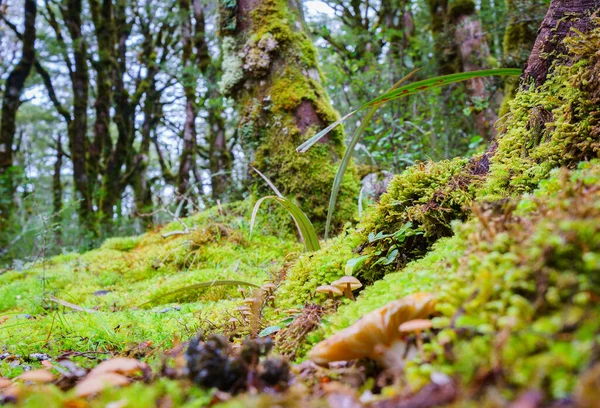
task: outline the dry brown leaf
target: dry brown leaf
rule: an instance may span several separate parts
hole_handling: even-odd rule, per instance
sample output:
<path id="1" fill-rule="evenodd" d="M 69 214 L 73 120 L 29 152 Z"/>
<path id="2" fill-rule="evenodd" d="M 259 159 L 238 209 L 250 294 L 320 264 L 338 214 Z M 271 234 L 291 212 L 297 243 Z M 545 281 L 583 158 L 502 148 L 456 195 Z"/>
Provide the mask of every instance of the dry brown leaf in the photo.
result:
<path id="1" fill-rule="evenodd" d="M 44 367 L 48 368 L 52 368 L 52 363 L 48 360 L 42 360 L 41 363 Z"/>
<path id="2" fill-rule="evenodd" d="M 54 375 L 48 371 L 44 369 L 40 369 L 38 370 L 28 371 L 19 376 L 17 379 L 21 381 L 28 381 L 36 383 L 48 383 L 52 382 L 56 379 Z"/>
<path id="3" fill-rule="evenodd" d="M 0 316 L 0 325 L 6 322 L 9 318 L 9 316 Z"/>
<path id="4" fill-rule="evenodd" d="M 75 395 L 78 397 L 86 397 L 98 393 L 107 388 L 127 385 L 130 382 L 128 378 L 122 375 L 112 372 L 107 372 L 95 375 L 89 375 L 75 386 Z"/>
<path id="5" fill-rule="evenodd" d="M 11 380 L 6 378 L 1 378 L 0 376 L 0 389 L 8 388 L 8 387 L 12 385 L 12 381 Z"/>
<path id="6" fill-rule="evenodd" d="M 103 362 L 89 372 L 88 377 L 107 373 L 132 374 L 138 372 L 144 372 L 150 369 L 147 364 L 135 359 L 122 357 L 118 357 Z"/>

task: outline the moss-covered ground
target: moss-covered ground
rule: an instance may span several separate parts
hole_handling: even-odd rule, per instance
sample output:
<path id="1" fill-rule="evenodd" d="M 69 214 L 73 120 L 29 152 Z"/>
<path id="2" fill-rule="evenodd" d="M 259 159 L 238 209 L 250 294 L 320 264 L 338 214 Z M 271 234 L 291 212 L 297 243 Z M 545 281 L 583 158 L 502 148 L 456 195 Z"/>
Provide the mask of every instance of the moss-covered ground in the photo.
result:
<path id="1" fill-rule="evenodd" d="M 150 363 L 155 376 L 90 399 L 75 398 L 73 390 L 59 391 L 58 384 L 36 388 L 25 385 L 17 402 L 24 406 L 174 406 L 337 406 L 339 393 L 357 403 L 360 392 L 364 403 L 386 406 L 505 406 L 516 400 L 556 406 L 595 406 L 600 373 L 600 189 L 598 81 L 600 35 L 597 29 L 586 35 L 574 34 L 568 45 L 573 63 L 557 67 L 542 87 L 519 90 L 502 122 L 502 137 L 485 153 L 474 158 L 419 164 L 396 176 L 379 203 L 370 208 L 360 224 L 349 227 L 314 253 L 305 253 L 279 212 L 264 214 L 253 237 L 248 236 L 252 200 L 206 211 L 139 237 L 110 239 L 99 249 L 82 254 L 67 254 L 0 274 L 0 377 L 15 378 L 28 368 L 42 367 L 35 353 L 45 353 L 53 361 L 66 357 L 82 367 L 92 367 L 101 359 L 116 355 L 140 358 Z M 174 379 L 168 364 L 181 365 L 181 349 L 196 332 L 221 333 L 238 346 L 246 335 L 272 335 L 276 351 L 302 362 L 311 346 L 392 300 L 419 292 L 432 292 L 437 302 L 432 328 L 403 341 L 423 345 L 401 370 L 382 371 L 365 362 L 342 363 L 322 369 L 304 362 L 292 369 L 296 378 L 291 388 L 257 392 L 258 379 L 248 375 L 246 391 L 234 397 L 196 387 L 187 379 Z M 354 301 L 316 293 L 317 286 L 330 283 L 350 271 L 365 284 Z M 235 279 L 257 285 L 272 282 L 277 289 L 260 291 L 241 285 L 203 287 L 170 294 L 174 290 L 198 283 Z M 208 366 L 231 374 L 232 367 Z M 251 309 L 237 309 L 247 303 Z"/>
<path id="2" fill-rule="evenodd" d="M 0 313 L 2 324 L 0 328 L 0 343 L 4 352 L 19 355 L 26 359 L 33 353 L 45 353 L 54 358 L 65 353 L 81 353 L 84 364 L 87 357 L 107 355 L 111 353 L 150 354 L 155 349 L 169 349 L 176 339 L 187 339 L 201 329 L 223 326 L 236 312 L 234 307 L 242 305 L 242 298 L 235 286 L 217 286 L 184 291 L 170 295 L 175 290 L 199 283 L 223 280 L 238 280 L 261 285 L 277 274 L 286 255 L 299 251 L 301 247 L 288 231 L 279 236 L 268 233 L 269 218 L 257 219 L 258 229 L 249 235 L 249 201 L 236 205 L 213 209 L 186 219 L 185 223 L 192 231 L 187 234 L 164 236 L 185 229 L 178 221 L 158 231 L 148 233 L 139 237 L 109 239 L 98 249 L 82 254 L 68 254 L 40 261 L 21 271 L 8 271 L 0 275 Z M 10 370 L 10 364 L 0 361 L 0 370 L 11 376 L 21 374 L 22 366 Z"/>

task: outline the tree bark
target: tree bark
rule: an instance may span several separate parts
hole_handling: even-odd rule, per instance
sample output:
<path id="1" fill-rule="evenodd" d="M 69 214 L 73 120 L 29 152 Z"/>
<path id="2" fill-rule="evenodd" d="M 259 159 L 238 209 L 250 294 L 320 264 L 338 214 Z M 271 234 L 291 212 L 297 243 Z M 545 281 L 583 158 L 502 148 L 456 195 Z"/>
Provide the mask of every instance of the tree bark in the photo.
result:
<path id="1" fill-rule="evenodd" d="M 526 67 L 523 76 L 526 82 L 532 80 L 536 86 L 544 82 L 551 66 L 556 60 L 563 59 L 566 50 L 562 42 L 564 38 L 570 34 L 572 29 L 582 32 L 588 31 L 593 25 L 590 17 L 600 9 L 600 0 L 553 0 L 548 10 L 540 28 Z"/>
<path id="2" fill-rule="evenodd" d="M 288 3 L 283 0 L 240 0 L 233 5 L 228 2 L 221 5 L 221 27 L 224 73 L 220 84 L 223 91 L 235 99 L 239 114 L 238 131 L 245 148 L 249 153 L 254 165 L 270 179 L 288 197 L 295 198 L 317 228 L 322 227 L 326 218 L 328 200 L 338 161 L 344 152 L 344 131 L 339 127 L 306 153 L 300 154 L 295 151 L 296 147 L 309 137 L 336 120 L 339 116 L 332 108 L 323 86 L 316 60 L 316 49 L 304 31 L 296 1 Z M 339 227 L 353 217 L 358 189 L 353 168 L 344 180 L 334 219 L 334 226 Z M 269 192 L 262 181 L 254 179 L 264 193 Z"/>
<path id="3" fill-rule="evenodd" d="M 21 58 L 8 77 L 6 81 L 2 104 L 0 127 L 0 235 L 4 235 L 4 230 L 8 227 L 14 208 L 13 196 L 15 191 L 14 178 L 15 174 L 13 154 L 13 146 L 16 129 L 16 114 L 21 103 L 20 98 L 25 84 L 35 60 L 35 45 L 36 32 L 35 23 L 37 11 L 36 0 L 25 0 L 24 12 L 25 30 L 22 36 L 22 53 Z"/>
<path id="4" fill-rule="evenodd" d="M 102 0 L 101 4 L 99 0 L 90 0 L 90 6 L 98 47 L 98 60 L 93 64 L 96 72 L 96 99 L 94 105 L 96 114 L 94 128 L 94 136 L 89 153 L 90 182 L 94 192 L 98 177 L 101 172 L 101 159 L 103 158 L 106 163 L 109 159 L 113 148 L 110 133 L 110 127 L 111 119 L 110 110 L 112 103 L 112 79 L 116 72 L 115 55 L 115 46 L 116 40 L 113 5 L 112 0 Z"/>
<path id="5" fill-rule="evenodd" d="M 53 212 L 53 219 L 55 224 L 57 224 L 54 235 L 55 244 L 60 247 L 62 244 L 62 203 L 63 189 L 61 177 L 61 173 L 63 162 L 64 152 L 62 146 L 62 138 L 59 133 L 57 140 L 56 149 L 56 160 L 54 164 L 54 169 L 52 181 Z"/>
<path id="6" fill-rule="evenodd" d="M 193 10 L 195 23 L 194 36 L 194 44 L 196 51 L 196 60 L 199 68 L 203 75 L 207 88 L 207 93 L 206 97 L 207 103 L 206 109 L 207 111 L 209 155 L 209 169 L 211 177 L 211 194 L 214 201 L 226 199 L 227 186 L 231 184 L 230 181 L 233 159 L 227 145 L 225 122 L 223 116 L 223 99 L 218 89 L 220 66 L 220 61 L 210 57 L 208 44 L 206 40 L 205 21 L 205 14 L 200 0 L 193 0 Z"/>
<path id="7" fill-rule="evenodd" d="M 71 82 L 73 94 L 73 115 L 68 127 L 69 145 L 73 167 L 73 176 L 77 200 L 80 200 L 79 213 L 80 222 L 84 226 L 86 234 L 96 237 L 98 233 L 94 215 L 92 192 L 88 175 L 87 156 L 89 145 L 87 137 L 87 111 L 89 99 L 89 76 L 87 62 L 87 43 L 82 32 L 82 0 L 68 0 L 65 7 L 60 8 L 62 14 L 73 44 L 73 56 L 75 69 L 70 71 Z M 60 32 L 55 28 L 59 37 Z"/>
<path id="8" fill-rule="evenodd" d="M 115 25 L 119 29 L 116 33 L 116 49 L 112 79 L 114 83 L 114 92 L 113 101 L 115 109 L 113 119 L 116 125 L 118 133 L 117 142 L 107 160 L 100 196 L 100 216 L 104 221 L 102 226 L 110 231 L 114 212 L 114 209 L 119 202 L 126 185 L 122 171 L 123 167 L 130 168 L 133 160 L 134 124 L 135 108 L 136 102 L 132 100 L 125 83 L 125 78 L 127 74 L 127 44 L 131 31 L 131 23 L 127 18 L 126 4 L 124 0 L 118 0 L 115 5 L 114 11 Z"/>
<path id="9" fill-rule="evenodd" d="M 183 72 L 181 80 L 183 85 L 186 102 L 185 105 L 185 118 L 183 132 L 183 145 L 177 179 L 177 189 L 180 200 L 185 200 L 191 191 L 190 179 L 195 166 L 195 159 L 197 140 L 196 128 L 195 124 L 196 116 L 196 77 L 191 71 L 194 54 L 193 50 L 194 46 L 191 19 L 191 6 L 189 0 L 180 0 L 179 4 L 181 16 L 182 48 L 182 60 Z M 182 215 L 187 215 L 187 205 L 182 206 Z"/>

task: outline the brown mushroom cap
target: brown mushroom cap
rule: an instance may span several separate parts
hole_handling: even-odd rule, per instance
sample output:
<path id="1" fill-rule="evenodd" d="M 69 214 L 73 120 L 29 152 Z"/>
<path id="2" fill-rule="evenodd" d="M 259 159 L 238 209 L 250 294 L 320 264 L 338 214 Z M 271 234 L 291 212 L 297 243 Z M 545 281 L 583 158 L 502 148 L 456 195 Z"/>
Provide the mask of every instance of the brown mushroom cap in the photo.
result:
<path id="1" fill-rule="evenodd" d="M 346 289 L 348 284 L 350 284 L 350 289 L 353 291 L 362 287 L 363 286 L 359 280 L 354 277 L 350 276 L 343 276 L 343 277 L 331 283 L 331 285 L 336 287 L 342 290 Z"/>
<path id="2" fill-rule="evenodd" d="M 417 332 L 425 330 L 432 328 L 432 321 L 427 319 L 415 319 L 402 323 L 399 327 L 399 331 L 403 333 L 413 332 Z"/>
<path id="3" fill-rule="evenodd" d="M 404 337 L 399 329 L 400 324 L 411 320 L 429 317 L 434 311 L 435 304 L 433 295 L 426 293 L 417 293 L 388 303 L 384 306 L 365 315 L 351 326 L 335 334 L 329 338 L 317 344 L 309 353 L 309 358 L 317 364 L 324 364 L 335 361 L 343 361 L 369 357 L 373 359 L 380 357 L 379 350 L 388 348 L 396 341 Z"/>
<path id="4" fill-rule="evenodd" d="M 272 290 L 276 289 L 276 285 L 272 283 L 266 283 L 261 286 L 261 289 L 266 290 Z"/>
<path id="5" fill-rule="evenodd" d="M 321 293 L 329 294 L 330 293 L 334 295 L 340 296 L 344 293 L 343 292 L 335 286 L 331 285 L 322 285 L 316 288 L 316 292 Z"/>
<path id="6" fill-rule="evenodd" d="M 253 304 L 258 302 L 258 299 L 253 297 L 249 297 L 251 298 L 246 298 L 242 301 L 245 303 L 249 304 Z"/>

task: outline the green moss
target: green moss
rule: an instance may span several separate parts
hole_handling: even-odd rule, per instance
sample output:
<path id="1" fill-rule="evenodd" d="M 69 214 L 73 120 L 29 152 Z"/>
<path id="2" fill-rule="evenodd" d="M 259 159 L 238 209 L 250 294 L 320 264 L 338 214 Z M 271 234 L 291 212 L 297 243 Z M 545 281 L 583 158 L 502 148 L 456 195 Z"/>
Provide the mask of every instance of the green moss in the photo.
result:
<path id="1" fill-rule="evenodd" d="M 316 294 L 315 290 L 318 286 L 331 283 L 345 274 L 345 266 L 348 260 L 356 256 L 353 250 L 361 243 L 361 237 L 353 229 L 341 234 L 324 245 L 321 250 L 314 253 L 303 254 L 287 273 L 286 279 L 277 292 L 277 306 L 281 308 L 295 308 L 310 302 L 323 302 L 327 297 Z"/>
<path id="2" fill-rule="evenodd" d="M 127 252 L 133 249 L 138 245 L 141 240 L 141 236 L 136 236 L 132 237 L 127 237 L 111 238 L 106 240 L 103 244 L 101 248 L 106 249 L 111 249 L 124 252 Z"/>
<path id="3" fill-rule="evenodd" d="M 262 38 L 265 34 L 270 34 L 280 43 L 284 44 L 290 41 L 293 36 L 291 26 L 293 24 L 294 18 L 291 14 L 287 6 L 287 2 L 283 0 L 262 0 L 251 13 L 252 23 L 254 28 L 253 35 L 254 38 Z"/>
<path id="4" fill-rule="evenodd" d="M 500 206 L 484 207 L 478 218 L 456 227 L 456 236 L 438 242 L 427 256 L 410 264 L 402 271 L 390 274 L 362 292 L 357 302 L 343 306 L 324 328 L 325 334 L 330 334 L 353 323 L 357 318 L 395 298 L 422 291 L 436 293 L 440 316 L 434 319 L 436 334 L 425 347 L 427 358 L 410 362 L 405 373 L 415 389 L 429 381 L 429 372 L 438 371 L 458 377 L 465 388 L 479 381 L 478 374 L 500 370 L 502 374 L 501 387 L 513 398 L 520 390 L 541 389 L 551 398 L 563 398 L 572 392 L 579 374 L 591 363 L 600 328 L 600 307 L 594 299 L 600 292 L 600 162 L 583 164 L 577 172 L 555 171 L 549 180 L 541 184 L 534 195 L 525 197 L 513 205 L 507 202 Z"/>
<path id="5" fill-rule="evenodd" d="M 274 78 L 271 90 L 271 96 L 273 112 L 289 112 L 294 110 L 304 100 L 314 102 L 317 98 L 315 91 L 308 79 L 295 67 L 287 67 L 286 70 Z"/>
<path id="6" fill-rule="evenodd" d="M 188 227 L 195 229 L 190 234 L 165 237 L 161 235 L 184 230 L 179 222 L 171 223 L 159 231 L 128 239 L 112 239 L 99 249 L 80 254 L 63 255 L 30 266 L 22 271 L 11 271 L 0 275 L 0 317 L 7 316 L 0 328 L 0 343 L 8 352 L 27 356 L 35 352 L 43 352 L 54 356 L 69 350 L 122 352 L 140 343 L 151 341 L 156 347 L 169 348 L 175 338 L 189 338 L 201 327 L 223 326 L 241 299 L 234 287 L 217 287 L 200 290 L 190 290 L 167 296 L 168 292 L 197 283 L 221 279 L 238 279 L 261 284 L 281 268 L 283 258 L 288 253 L 300 250 L 301 246 L 291 234 L 282 231 L 281 225 L 290 223 L 288 217 L 279 220 L 279 213 L 260 213 L 252 238 L 249 234 L 249 223 L 253 202 L 248 200 L 210 209 L 184 220 Z M 50 301 L 49 295 L 84 308 L 91 312 L 81 312 Z"/>
<path id="7" fill-rule="evenodd" d="M 474 196 L 475 188 L 480 184 L 481 178 L 477 170 L 482 156 L 469 160 L 461 158 L 438 162 L 419 163 L 394 178 L 379 203 L 368 211 L 362 224 L 364 244 L 361 253 L 370 257 L 359 274 L 367 282 L 374 281 L 390 270 L 397 269 L 411 260 L 423 255 L 437 239 L 452 235 L 451 222 L 455 220 L 465 220 Z"/>

